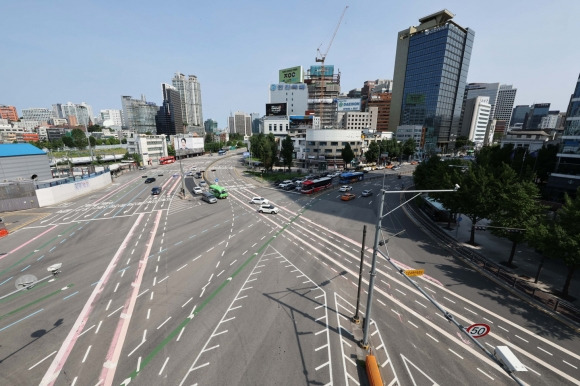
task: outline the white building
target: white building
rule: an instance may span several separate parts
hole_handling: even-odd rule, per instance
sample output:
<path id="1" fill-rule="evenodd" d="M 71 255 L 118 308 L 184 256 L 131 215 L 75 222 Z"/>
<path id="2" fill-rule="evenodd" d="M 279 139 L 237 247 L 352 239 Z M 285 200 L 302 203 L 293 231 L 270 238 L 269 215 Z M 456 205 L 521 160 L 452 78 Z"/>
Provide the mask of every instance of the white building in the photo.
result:
<path id="1" fill-rule="evenodd" d="M 144 164 L 151 164 L 154 162 L 158 162 L 159 158 L 168 155 L 166 137 L 165 135 L 148 135 L 130 132 L 127 137 L 127 150 L 129 154 L 139 154 L 142 158 Z"/>
<path id="2" fill-rule="evenodd" d="M 53 112 L 46 108 L 28 108 L 22 110 L 22 119 L 41 122 L 48 123 L 53 116 Z"/>
<path id="3" fill-rule="evenodd" d="M 395 135 L 395 139 L 399 142 L 403 143 L 409 139 L 413 139 L 416 144 L 416 151 L 419 152 L 423 147 L 425 139 L 425 128 L 421 125 L 401 125 L 397 127 Z"/>
<path id="4" fill-rule="evenodd" d="M 100 111 L 101 124 L 102 126 L 116 129 L 117 127 L 120 128 L 122 127 L 122 110 L 114 109 L 106 109 Z"/>
<path id="5" fill-rule="evenodd" d="M 271 133 L 275 136 L 285 138 L 289 133 L 289 120 L 288 116 L 264 116 L 260 123 L 260 132 L 266 135 Z"/>
<path id="6" fill-rule="evenodd" d="M 280 84 L 270 84 L 269 103 L 287 103 L 287 115 L 304 115 L 308 108 L 308 89 L 307 85 L 303 83 L 293 84 L 280 83 Z"/>
<path id="7" fill-rule="evenodd" d="M 512 130 L 503 137 L 501 141 L 501 147 L 502 147 L 508 144 L 513 144 L 515 148 L 524 148 L 531 152 L 541 149 L 547 142 L 553 139 L 550 135 L 543 131 L 532 131 Z"/>
<path id="8" fill-rule="evenodd" d="M 340 119 L 340 127 L 349 130 L 360 130 L 367 129 L 376 130 L 377 124 L 378 110 L 378 106 L 373 106 L 368 109 L 368 112 L 346 111 L 344 113 Z"/>
<path id="9" fill-rule="evenodd" d="M 348 142 L 356 157 L 362 155 L 363 147 L 363 140 L 361 137 L 361 131 L 355 130 L 333 129 L 307 129 L 306 133 L 304 153 L 297 154 L 297 160 L 301 160 L 301 166 L 310 169 L 316 169 L 320 163 L 325 162 L 331 169 L 335 165 L 339 167 L 344 167 L 341 154 L 342 150 Z"/>
<path id="10" fill-rule="evenodd" d="M 463 123 L 460 134 L 476 144 L 474 145 L 479 148 L 486 144 L 486 133 L 488 129 L 488 124 L 490 120 L 490 116 L 492 107 L 490 103 L 489 104 L 490 98 L 487 96 L 478 96 L 465 101 L 465 108 L 463 118 Z"/>

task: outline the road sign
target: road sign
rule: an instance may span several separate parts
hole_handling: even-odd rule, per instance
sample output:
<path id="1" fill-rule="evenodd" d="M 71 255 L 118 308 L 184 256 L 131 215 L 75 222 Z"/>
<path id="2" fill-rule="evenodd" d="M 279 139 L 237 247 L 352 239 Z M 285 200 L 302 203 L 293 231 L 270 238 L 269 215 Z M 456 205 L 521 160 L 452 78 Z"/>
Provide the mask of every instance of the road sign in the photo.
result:
<path id="1" fill-rule="evenodd" d="M 404 274 L 407 276 L 422 276 L 424 273 L 424 269 L 416 269 L 414 270 L 404 270 Z"/>
<path id="2" fill-rule="evenodd" d="M 486 335 L 490 332 L 490 326 L 486 324 L 482 324 L 480 323 L 478 324 L 474 324 L 470 326 L 467 328 L 467 332 L 474 338 L 478 338 L 482 337 Z"/>
<path id="3" fill-rule="evenodd" d="M 218 182 L 218 178 L 215 178 L 215 182 L 217 183 Z"/>

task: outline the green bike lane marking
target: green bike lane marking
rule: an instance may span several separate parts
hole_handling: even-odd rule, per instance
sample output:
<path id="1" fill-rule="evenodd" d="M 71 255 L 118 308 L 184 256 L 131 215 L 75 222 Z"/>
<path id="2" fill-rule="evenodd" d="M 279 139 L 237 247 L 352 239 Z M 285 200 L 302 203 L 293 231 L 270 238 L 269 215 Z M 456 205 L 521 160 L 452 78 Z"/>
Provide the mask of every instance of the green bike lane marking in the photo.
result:
<path id="1" fill-rule="evenodd" d="M 52 292 L 40 298 L 22 306 L 10 312 L 3 315 L 0 315 L 0 320 L 1 320 L 7 317 L 15 314 L 27 308 L 47 299 L 57 294 L 62 292 L 65 289 L 71 288 L 75 285 L 71 283 L 65 287 L 62 288 Z M 35 288 L 39 288 L 43 286 L 49 284 L 47 283 L 41 283 L 43 284 L 33 287 Z M 19 294 L 15 294 L 15 296 L 17 295 Z M 23 292 L 25 291 L 20 291 Z"/>
<path id="2" fill-rule="evenodd" d="M 181 330 L 183 328 L 189 324 L 195 315 L 199 314 L 209 303 L 217 295 L 222 291 L 225 286 L 232 282 L 235 277 L 259 254 L 264 251 L 269 244 L 290 225 L 303 214 L 306 209 L 302 209 L 294 218 L 267 241 L 254 253 L 228 278 L 201 303 L 194 313 L 189 316 L 184 320 L 156 347 L 142 361 L 139 368 L 132 372 L 120 385 L 128 385 L 131 380 L 135 378 L 164 347 L 175 338 Z"/>

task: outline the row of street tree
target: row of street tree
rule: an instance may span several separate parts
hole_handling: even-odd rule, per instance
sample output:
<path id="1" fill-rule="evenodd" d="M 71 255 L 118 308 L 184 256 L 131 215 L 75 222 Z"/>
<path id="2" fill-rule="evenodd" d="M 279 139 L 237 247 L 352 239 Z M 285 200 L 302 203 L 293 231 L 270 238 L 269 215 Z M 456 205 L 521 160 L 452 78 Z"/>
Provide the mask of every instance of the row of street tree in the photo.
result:
<path id="1" fill-rule="evenodd" d="M 543 149 L 544 155 L 537 153 L 518 158 L 518 152 L 509 146 L 502 147 L 484 147 L 477 155 L 474 162 L 454 159 L 444 160 L 436 156 L 417 166 L 414 175 L 414 182 L 417 189 L 440 189 L 451 188 L 457 184 L 461 187 L 457 192 L 449 194 L 431 194 L 452 213 L 466 215 L 471 221 L 472 225 L 469 243 L 475 244 L 475 225 L 483 219 L 490 220 L 489 229 L 494 235 L 509 239 L 512 243 L 512 249 L 507 261 L 508 266 L 512 264 L 517 244 L 524 242 L 540 251 L 545 258 L 561 260 L 568 269 L 562 292 L 563 296 L 568 296 L 569 286 L 575 271 L 580 265 L 580 193 L 573 199 L 566 197 L 563 206 L 556 212 L 541 202 L 538 184 L 545 178 L 543 171 L 544 165 L 537 165 L 542 156 L 549 160 L 552 149 Z M 539 270 L 543 261 L 539 262 Z"/>

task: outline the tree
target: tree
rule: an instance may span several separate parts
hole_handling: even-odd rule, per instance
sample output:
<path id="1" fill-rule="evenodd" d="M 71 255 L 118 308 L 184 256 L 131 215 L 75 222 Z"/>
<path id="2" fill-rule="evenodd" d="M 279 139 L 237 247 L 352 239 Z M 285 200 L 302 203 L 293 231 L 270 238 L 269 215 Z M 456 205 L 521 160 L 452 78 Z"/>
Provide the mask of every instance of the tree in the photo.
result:
<path id="1" fill-rule="evenodd" d="M 402 148 L 402 152 L 407 158 L 407 159 L 415 153 L 416 149 L 416 143 L 414 139 L 413 138 L 409 138 L 403 143 Z"/>
<path id="2" fill-rule="evenodd" d="M 213 141 L 213 135 L 211 133 L 207 133 L 205 136 L 205 144 L 212 143 Z"/>
<path id="3" fill-rule="evenodd" d="M 457 192 L 451 194 L 453 197 L 453 205 L 457 208 L 457 212 L 465 214 L 471 221 L 472 225 L 469 243 L 475 246 L 475 226 L 477 222 L 489 216 L 492 210 L 496 204 L 497 206 L 493 181 L 493 174 L 489 172 L 486 168 L 478 164 L 474 166 L 466 170 L 461 174 L 461 178 L 459 182 L 460 187 Z"/>
<path id="4" fill-rule="evenodd" d="M 576 196 L 573 200 L 566 194 L 564 198 L 564 205 L 558 210 L 554 224 L 553 235 L 557 240 L 560 252 L 559 257 L 564 263 L 568 269 L 568 271 L 562 293 L 565 298 L 569 295 L 569 288 L 571 281 L 576 269 L 580 266 L 580 188 L 576 191 Z"/>
<path id="5" fill-rule="evenodd" d="M 66 135 L 61 138 L 61 139 L 64 145 L 70 148 L 74 147 L 75 146 L 73 138 L 70 136 Z"/>
<path id="6" fill-rule="evenodd" d="M 74 146 L 81 150 L 84 150 L 88 145 L 88 141 L 86 135 L 84 131 L 80 129 L 73 129 L 71 132 L 71 136 L 73 140 Z"/>
<path id="7" fill-rule="evenodd" d="M 264 153 L 265 140 L 265 136 L 262 132 L 258 134 L 250 137 L 250 150 L 252 154 L 252 157 L 255 158 L 262 159 L 263 151 Z"/>
<path id="8" fill-rule="evenodd" d="M 341 157 L 343 160 L 345 164 L 345 168 L 348 169 L 348 166 L 355 157 L 354 153 L 349 143 L 346 143 L 345 147 L 341 150 Z"/>
<path id="9" fill-rule="evenodd" d="M 281 156 L 283 159 L 283 165 L 288 167 L 289 171 L 291 167 L 293 159 L 294 149 L 293 141 L 289 135 L 287 135 L 285 139 L 282 141 Z"/>
<path id="10" fill-rule="evenodd" d="M 176 155 L 175 148 L 174 149 L 173 145 L 169 144 L 167 147 L 168 155 L 170 156 L 174 156 Z"/>
<path id="11" fill-rule="evenodd" d="M 499 237 L 503 237 L 512 241 L 512 246 L 507 265 L 511 267 L 517 245 L 526 239 L 526 235 L 525 231 L 514 231 L 511 229 L 528 229 L 535 228 L 545 210 L 538 202 L 539 192 L 537 187 L 532 183 L 528 181 L 520 181 L 515 171 L 505 164 L 503 164 L 503 169 L 500 174 L 496 175 L 493 182 L 496 199 L 496 203 L 489 217 L 491 221 L 491 233 Z"/>
<path id="12" fill-rule="evenodd" d="M 401 155 L 402 151 L 402 149 L 400 143 L 394 138 L 390 140 L 382 140 L 380 144 L 381 152 L 382 153 L 388 153 L 390 158 L 397 158 Z"/>
<path id="13" fill-rule="evenodd" d="M 90 133 L 95 132 L 102 132 L 102 128 L 103 129 L 100 125 L 94 124 L 96 125 L 90 125 L 87 127 L 87 131 Z"/>
<path id="14" fill-rule="evenodd" d="M 244 142 L 240 140 L 240 141 L 237 142 L 236 146 L 237 148 L 241 148 L 244 147 Z"/>
<path id="15" fill-rule="evenodd" d="M 97 144 L 97 139 L 95 137 L 91 136 L 87 139 L 89 139 L 89 143 L 91 147 L 95 147 Z"/>
<path id="16" fill-rule="evenodd" d="M 274 137 L 273 133 L 269 133 L 265 138 L 264 144 L 264 148 L 261 160 L 264 165 L 266 169 L 272 170 L 274 164 L 276 164 L 278 160 L 277 149 L 278 149 L 275 137 Z"/>
<path id="17" fill-rule="evenodd" d="M 379 160 L 378 159 L 380 154 L 380 149 L 379 145 L 376 141 L 372 141 L 369 145 L 367 152 L 365 152 L 365 156 L 367 163 L 371 162 L 375 162 Z"/>

